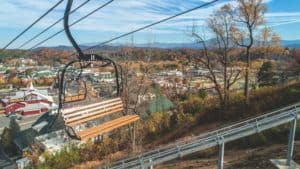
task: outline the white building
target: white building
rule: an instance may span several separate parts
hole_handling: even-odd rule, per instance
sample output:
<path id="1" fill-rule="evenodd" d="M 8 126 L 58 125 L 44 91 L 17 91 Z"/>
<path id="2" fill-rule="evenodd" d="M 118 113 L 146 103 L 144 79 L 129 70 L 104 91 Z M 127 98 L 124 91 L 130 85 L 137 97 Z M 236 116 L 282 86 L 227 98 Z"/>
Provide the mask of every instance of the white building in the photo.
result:
<path id="1" fill-rule="evenodd" d="M 64 129 L 62 130 L 60 130 L 49 133 L 42 135 L 39 136 L 35 138 L 35 141 L 40 145 L 47 151 L 52 154 L 56 154 L 55 153 L 60 151 L 64 148 L 71 144 L 78 145 L 81 143 L 79 140 L 71 139 L 66 133 Z"/>
<path id="2" fill-rule="evenodd" d="M 156 98 L 156 95 L 150 92 L 147 93 L 143 95 L 138 95 L 138 104 L 139 104 L 146 101 L 150 101 Z"/>
<path id="3" fill-rule="evenodd" d="M 176 70 L 167 71 L 161 72 L 157 75 L 161 76 L 172 76 L 183 77 L 183 74 L 180 70 L 179 72 L 176 68 Z"/>

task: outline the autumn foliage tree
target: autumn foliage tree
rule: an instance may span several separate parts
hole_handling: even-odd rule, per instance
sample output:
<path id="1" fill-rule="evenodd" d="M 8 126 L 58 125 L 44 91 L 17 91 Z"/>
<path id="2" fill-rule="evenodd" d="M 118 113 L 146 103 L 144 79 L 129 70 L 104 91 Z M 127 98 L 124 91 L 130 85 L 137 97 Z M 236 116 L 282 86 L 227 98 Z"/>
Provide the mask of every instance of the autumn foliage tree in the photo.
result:
<path id="1" fill-rule="evenodd" d="M 246 58 L 245 77 L 244 91 L 244 95 L 246 99 L 246 103 L 248 103 L 249 97 L 249 81 L 250 81 L 249 77 L 251 66 L 251 49 L 254 45 L 255 39 L 254 40 L 255 34 L 254 36 L 255 31 L 258 27 L 259 26 L 264 24 L 264 14 L 266 11 L 266 7 L 262 0 L 237 0 L 238 5 L 239 6 L 230 12 L 234 21 L 235 21 L 235 25 L 231 27 L 231 32 L 235 43 L 239 46 L 245 48 L 246 52 L 245 53 Z"/>
<path id="2" fill-rule="evenodd" d="M 261 30 L 259 35 L 258 36 L 259 41 L 258 43 L 258 47 L 260 55 L 262 55 L 262 58 L 267 59 L 275 59 L 278 57 L 276 56 L 286 55 L 285 50 L 281 45 L 281 40 L 280 36 L 269 27 L 266 26 Z"/>
<path id="3" fill-rule="evenodd" d="M 234 83 L 236 83 L 240 76 L 241 71 L 236 69 L 235 71 L 234 69 L 237 58 L 233 51 L 235 46 L 232 40 L 232 35 L 229 29 L 234 26 L 230 12 L 232 7 L 229 5 L 225 5 L 218 10 L 207 20 L 208 27 L 214 38 L 212 44 L 207 44 L 205 40 L 196 32 L 195 27 L 193 29 L 193 36 L 199 44 L 202 44 L 203 48 L 202 57 L 197 58 L 200 64 L 209 71 L 209 74 L 203 76 L 210 80 L 214 84 L 214 88 L 217 92 L 221 105 L 226 108 L 229 100 L 230 89 Z"/>

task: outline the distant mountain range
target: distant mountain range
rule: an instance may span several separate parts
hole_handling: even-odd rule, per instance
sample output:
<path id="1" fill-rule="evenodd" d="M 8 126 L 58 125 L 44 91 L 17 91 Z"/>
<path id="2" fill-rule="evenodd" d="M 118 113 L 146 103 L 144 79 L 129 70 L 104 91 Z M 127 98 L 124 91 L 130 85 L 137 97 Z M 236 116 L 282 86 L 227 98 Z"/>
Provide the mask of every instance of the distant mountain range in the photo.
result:
<path id="1" fill-rule="evenodd" d="M 202 47 L 198 44 L 192 42 L 190 43 L 161 43 L 158 42 L 154 43 L 150 43 L 152 44 L 146 43 L 134 44 L 134 47 L 143 48 L 149 48 L 147 47 L 154 48 L 168 49 L 185 48 L 190 48 L 195 49 L 200 48 Z M 112 44 L 110 44 L 110 46 L 115 47 L 128 47 L 131 45 L 116 43 Z M 99 43 L 86 43 L 88 44 L 83 44 L 83 46 L 94 46 L 98 44 Z"/>
<path id="2" fill-rule="evenodd" d="M 150 47 L 152 48 L 171 49 L 187 48 L 194 49 L 200 49 L 203 47 L 202 46 L 198 44 L 191 42 L 193 43 L 161 43 L 141 44 L 134 44 L 134 47 L 142 48 L 146 48 Z M 110 50 L 125 47 L 129 47 L 129 45 L 123 44 L 116 43 L 108 45 L 107 45 L 95 48 L 92 49 L 94 50 Z M 281 43 L 284 47 L 295 48 L 300 48 L 300 40 L 282 40 Z M 73 47 L 67 46 L 54 46 L 52 47 L 41 47 L 34 49 L 37 50 L 45 48 L 48 48 L 56 50 L 73 50 Z M 79 46 L 83 49 L 86 49 L 92 46 L 95 46 L 99 43 L 86 43 Z"/>
<path id="3" fill-rule="evenodd" d="M 284 47 L 296 48 L 300 48 L 300 40 L 282 40 L 281 43 Z"/>

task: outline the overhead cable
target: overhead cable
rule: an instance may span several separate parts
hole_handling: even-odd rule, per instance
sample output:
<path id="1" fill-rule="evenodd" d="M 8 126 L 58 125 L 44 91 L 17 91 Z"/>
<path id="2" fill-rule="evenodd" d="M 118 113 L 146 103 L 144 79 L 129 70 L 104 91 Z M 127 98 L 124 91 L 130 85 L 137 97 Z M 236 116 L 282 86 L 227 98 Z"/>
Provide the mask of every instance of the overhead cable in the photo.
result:
<path id="1" fill-rule="evenodd" d="M 116 40 L 127 36 L 143 30 L 148 28 L 159 24 L 167 21 L 177 17 L 188 13 L 199 9 L 210 5 L 220 0 L 214 0 L 209 2 L 208 2 L 195 7 L 184 11 L 174 15 L 155 22 L 145 26 L 139 28 L 135 30 L 131 31 L 127 33 L 122 34 L 109 40 L 102 42 L 98 44 L 85 49 L 82 51 L 90 50 L 94 48 L 104 46 L 104 45 Z M 74 55 L 74 53 L 71 55 L 70 56 Z"/>
<path id="2" fill-rule="evenodd" d="M 111 0 L 106 3 L 97 8 L 86 15 L 75 21 L 71 24 L 70 25 L 69 27 L 71 27 L 83 20 L 85 19 L 94 13 L 98 11 L 114 1 L 115 0 Z M 45 39 L 39 42 L 30 48 L 29 50 L 31 50 L 41 45 L 54 37 L 63 32 L 64 32 L 64 29 L 61 29 L 61 30 L 57 32 Z"/>
<path id="3" fill-rule="evenodd" d="M 30 25 L 24 30 L 14 38 L 6 45 L 3 48 L 3 50 L 10 46 L 10 45 L 25 33 L 30 29 L 43 18 L 52 11 L 60 4 L 64 1 L 62 0 L 59 1 L 47 11 L 41 16 Z"/>
<path id="4" fill-rule="evenodd" d="M 19 46 L 19 49 L 23 47 L 31 42 L 47 31 L 56 25 L 63 20 L 63 17 L 61 18 L 55 22 L 51 25 L 44 29 L 44 30 L 37 34 L 33 37 L 27 41 L 23 43 L 23 44 Z M 87 0 L 81 4 L 80 5 L 70 12 L 70 14 L 74 13 L 75 12 L 82 7 L 87 4 L 90 0 Z"/>

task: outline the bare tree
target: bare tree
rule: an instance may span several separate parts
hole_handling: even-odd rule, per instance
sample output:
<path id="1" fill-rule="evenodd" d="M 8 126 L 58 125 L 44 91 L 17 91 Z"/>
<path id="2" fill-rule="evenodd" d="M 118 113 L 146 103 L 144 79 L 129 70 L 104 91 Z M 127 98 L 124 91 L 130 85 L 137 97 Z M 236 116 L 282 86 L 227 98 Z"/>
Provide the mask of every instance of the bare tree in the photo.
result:
<path id="1" fill-rule="evenodd" d="M 214 85 L 215 90 L 217 91 L 218 95 L 221 105 L 226 108 L 229 100 L 230 89 L 235 82 L 239 79 L 241 71 L 239 69 L 235 69 L 236 58 L 233 53 L 234 46 L 231 35 L 230 29 L 233 25 L 232 18 L 229 12 L 231 9 L 231 5 L 225 5 L 209 18 L 207 23 L 210 30 L 214 38 L 211 44 L 212 47 L 208 47 L 205 40 L 201 36 L 195 32 L 195 28 L 193 28 L 193 37 L 196 38 L 197 42 L 203 45 L 203 57 L 197 59 L 210 73 L 204 76 L 210 80 Z"/>
<path id="2" fill-rule="evenodd" d="M 238 4 L 237 8 L 231 12 L 232 16 L 235 21 L 236 25 L 232 27 L 231 28 L 232 35 L 236 44 L 241 47 L 245 48 L 246 50 L 246 61 L 245 76 L 244 95 L 247 103 L 249 99 L 249 77 L 251 62 L 251 58 L 250 51 L 254 43 L 254 33 L 258 26 L 263 24 L 264 22 L 264 14 L 266 10 L 266 7 L 262 0 L 237 0 Z"/>

